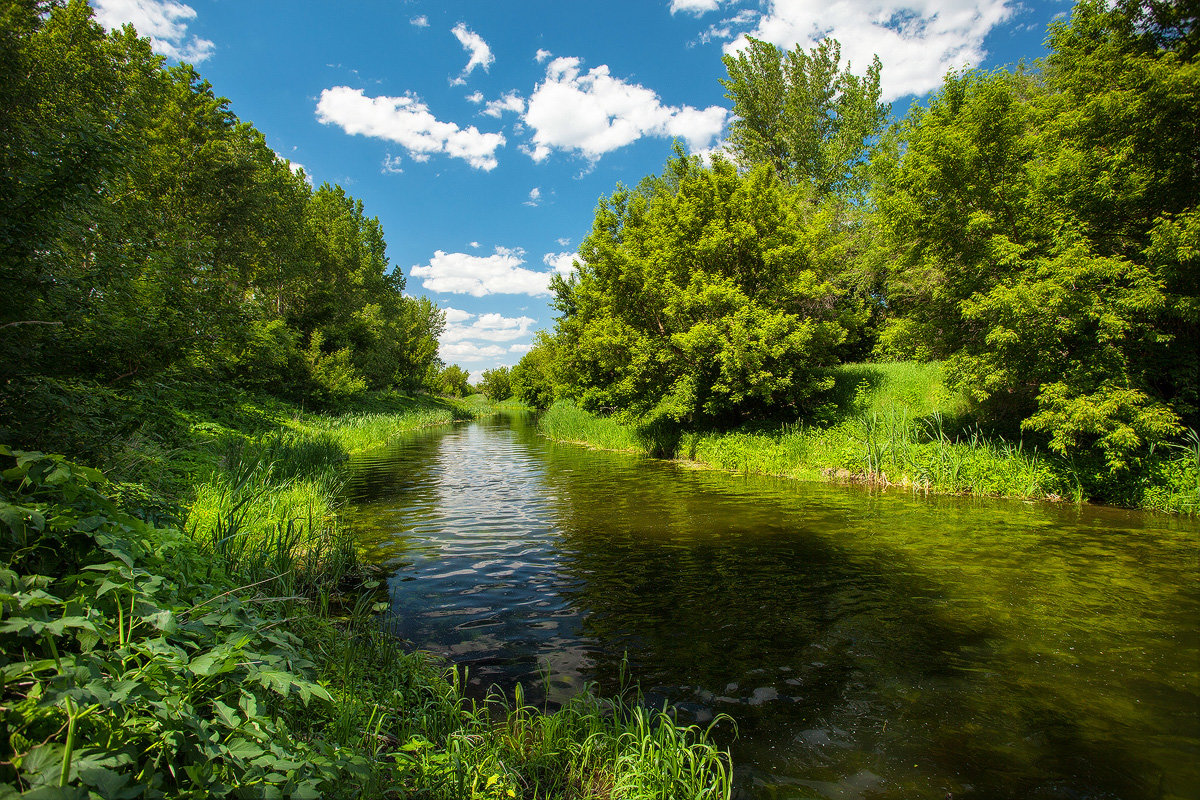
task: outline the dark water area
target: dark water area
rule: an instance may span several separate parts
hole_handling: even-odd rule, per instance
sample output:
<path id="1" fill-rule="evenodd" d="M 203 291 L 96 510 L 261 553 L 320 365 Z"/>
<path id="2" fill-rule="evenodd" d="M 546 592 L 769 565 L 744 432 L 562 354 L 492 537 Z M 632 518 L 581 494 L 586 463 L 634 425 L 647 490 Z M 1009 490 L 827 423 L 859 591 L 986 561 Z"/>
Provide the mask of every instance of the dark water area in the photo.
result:
<path id="1" fill-rule="evenodd" d="M 601 694 L 619 691 L 623 658 L 651 704 L 673 703 L 681 721 L 706 722 L 722 712 L 737 721 L 738 736 L 732 743 L 738 796 L 757 798 L 1033 798 L 1082 800 L 1200 798 L 1200 523 L 1113 509 L 945 497 L 739 476 L 553 443 L 537 436 L 531 419 L 520 417 L 424 431 L 353 461 L 351 518 L 377 559 L 391 566 L 391 623 L 399 636 L 468 668 L 473 691 L 522 683 L 529 697 L 555 704 L 593 683 Z"/>

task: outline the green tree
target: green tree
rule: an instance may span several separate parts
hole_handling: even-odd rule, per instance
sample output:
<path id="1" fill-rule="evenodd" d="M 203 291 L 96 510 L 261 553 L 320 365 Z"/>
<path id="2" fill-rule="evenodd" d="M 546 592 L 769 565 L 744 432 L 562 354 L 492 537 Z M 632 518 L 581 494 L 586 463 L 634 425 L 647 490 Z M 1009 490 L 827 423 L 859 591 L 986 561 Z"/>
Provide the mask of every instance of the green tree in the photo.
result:
<path id="1" fill-rule="evenodd" d="M 437 377 L 436 384 L 437 390 L 444 395 L 456 397 L 462 397 L 468 394 L 470 390 L 469 379 L 469 372 L 457 365 L 453 364 L 442 368 Z"/>
<path id="2" fill-rule="evenodd" d="M 862 187 L 861 166 L 873 139 L 880 134 L 890 106 L 879 102 L 881 61 L 876 57 L 863 77 L 852 73 L 849 66 L 842 70 L 840 43 L 828 38 L 806 53 L 798 46 L 787 53 L 773 45 L 750 37 L 742 50 L 723 59 L 729 78 L 721 81 L 734 108 L 728 138 L 736 162 L 745 169 L 768 164 L 785 183 L 810 185 L 816 196 L 847 193 Z"/>
<path id="3" fill-rule="evenodd" d="M 482 371 L 479 389 L 488 399 L 495 401 L 504 400 L 512 396 L 511 371 L 509 367 L 504 366 Z"/>
<path id="4" fill-rule="evenodd" d="M 547 408 L 554 402 L 556 395 L 555 362 L 556 364 L 555 339 L 544 331 L 539 331 L 535 338 L 533 348 L 522 357 L 511 373 L 512 394 L 531 407 L 543 409 Z"/>
<path id="5" fill-rule="evenodd" d="M 565 394 L 590 409 L 617 409 L 632 416 L 675 423 L 731 421 L 764 414 L 796 415 L 816 405 L 827 383 L 818 370 L 836 361 L 836 348 L 845 339 L 844 311 L 836 289 L 821 273 L 794 189 L 782 183 L 766 165 L 741 176 L 730 162 L 717 157 L 708 168 L 695 159 L 681 156 L 670 162 L 664 176 L 648 179 L 635 191 L 620 189 L 599 205 L 592 230 L 580 249 L 584 262 L 570 280 L 557 276 L 553 283 L 558 308 L 556 369 Z"/>
<path id="6" fill-rule="evenodd" d="M 1171 437 L 1196 419 L 1198 312 L 1196 199 L 1200 194 L 1200 75 L 1193 59 L 1159 43 L 1138 16 L 1143 7 L 1126 4 L 1113 9 L 1089 0 L 1077 6 L 1071 21 L 1052 25 L 1045 71 L 952 74 L 927 109 L 915 109 L 903 126 L 904 146 L 879 193 L 879 206 L 898 256 L 889 283 L 889 302 L 898 315 L 884 337 L 886 344 L 947 360 L 949 377 L 996 415 L 1021 420 L 1025 428 L 1044 433 L 1058 452 L 1098 451 L 1113 471 L 1127 466 L 1152 443 Z"/>

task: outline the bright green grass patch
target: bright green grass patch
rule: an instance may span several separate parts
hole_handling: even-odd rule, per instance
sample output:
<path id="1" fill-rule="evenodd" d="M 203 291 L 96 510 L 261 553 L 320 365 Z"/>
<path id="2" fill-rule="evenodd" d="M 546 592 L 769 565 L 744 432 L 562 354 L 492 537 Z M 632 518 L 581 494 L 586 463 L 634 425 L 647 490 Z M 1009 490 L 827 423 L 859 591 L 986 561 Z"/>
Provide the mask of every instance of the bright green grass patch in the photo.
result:
<path id="1" fill-rule="evenodd" d="M 550 439 L 584 445 L 599 449 L 616 451 L 645 452 L 646 446 L 633 429 L 607 417 L 599 417 L 583 410 L 568 401 L 560 401 L 553 404 L 540 418 L 538 424 L 539 430 Z"/>
<path id="2" fill-rule="evenodd" d="M 1081 458 L 1078 463 L 1020 440 L 1009 441 L 999 436 L 985 436 L 977 426 L 961 427 L 968 408 L 965 396 L 948 390 L 940 363 L 847 364 L 829 370 L 835 381 L 828 405 L 809 423 L 784 424 L 771 430 L 757 423 L 735 431 L 692 431 L 682 433 L 666 455 L 734 472 L 764 474 L 807 480 L 829 479 L 911 487 L 914 491 L 971 494 L 1034 499 L 1098 500 L 1151 510 L 1192 514 L 1200 512 L 1200 440 L 1193 431 L 1183 443 L 1161 447 L 1146 457 L 1138 470 L 1117 477 Z M 606 449 L 662 454 L 663 445 L 640 436 L 635 425 L 623 425 L 610 418 L 596 417 L 566 402 L 557 403 L 539 420 L 539 428 L 548 438 Z"/>

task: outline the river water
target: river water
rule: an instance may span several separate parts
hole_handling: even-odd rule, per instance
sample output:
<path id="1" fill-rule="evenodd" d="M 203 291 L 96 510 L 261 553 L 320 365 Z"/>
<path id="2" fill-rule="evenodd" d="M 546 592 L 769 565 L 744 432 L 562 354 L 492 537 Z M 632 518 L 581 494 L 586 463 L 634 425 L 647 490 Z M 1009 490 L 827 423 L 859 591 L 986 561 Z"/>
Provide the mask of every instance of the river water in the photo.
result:
<path id="1" fill-rule="evenodd" d="M 399 636 L 467 667 L 474 691 L 523 683 L 529 696 L 555 705 L 593 682 L 601 694 L 618 691 L 623 661 L 652 704 L 674 703 L 681 720 L 704 722 L 723 712 L 737 720 L 738 735 L 732 745 L 738 796 L 753 798 L 1007 798 L 1086 799 L 1200 798 L 1200 525 L 1193 521 L 1110 509 L 942 497 L 733 475 L 550 442 L 538 436 L 531 419 L 517 416 L 423 431 L 352 461 L 352 520 L 377 558 L 391 567 L 391 620 Z"/>

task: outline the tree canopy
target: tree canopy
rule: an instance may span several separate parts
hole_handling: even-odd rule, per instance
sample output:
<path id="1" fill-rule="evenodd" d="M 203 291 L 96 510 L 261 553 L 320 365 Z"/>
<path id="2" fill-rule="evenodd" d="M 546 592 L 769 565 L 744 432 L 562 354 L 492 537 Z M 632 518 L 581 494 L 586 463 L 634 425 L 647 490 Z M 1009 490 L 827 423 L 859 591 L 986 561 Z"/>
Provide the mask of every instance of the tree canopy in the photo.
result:
<path id="1" fill-rule="evenodd" d="M 443 316 L 429 301 L 404 297 L 404 277 L 389 265 L 381 226 L 339 186 L 316 188 L 269 148 L 259 130 L 239 120 L 190 65 L 167 66 L 130 27 L 109 34 L 94 21 L 88 3 L 18 0 L 3 4 L 0 45 L 0 226 L 0 380 L 42 375 L 86 377 L 109 382 L 171 374 L 234 382 L 328 400 L 369 387 L 418 387 L 432 379 Z"/>

